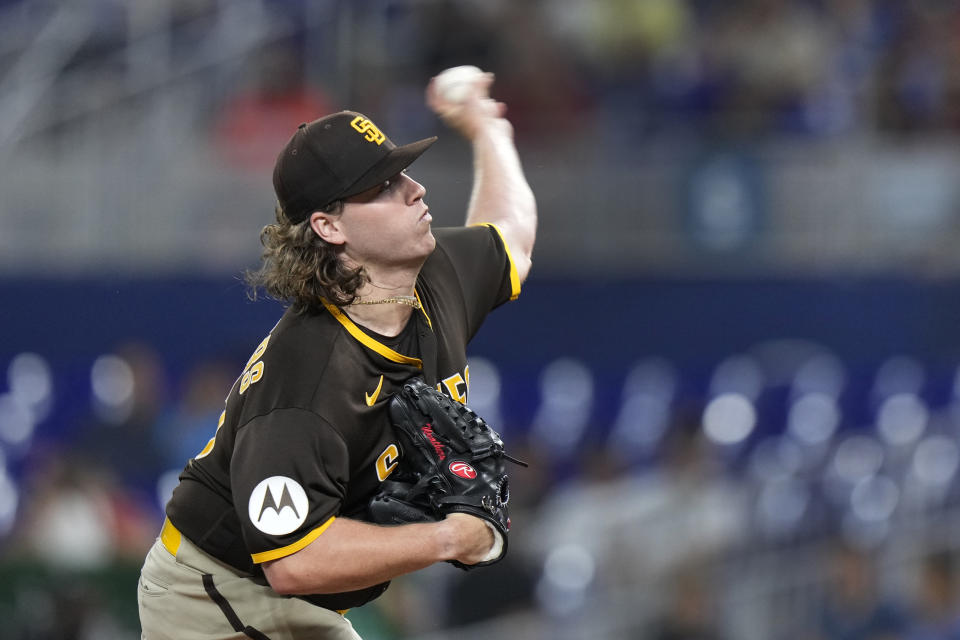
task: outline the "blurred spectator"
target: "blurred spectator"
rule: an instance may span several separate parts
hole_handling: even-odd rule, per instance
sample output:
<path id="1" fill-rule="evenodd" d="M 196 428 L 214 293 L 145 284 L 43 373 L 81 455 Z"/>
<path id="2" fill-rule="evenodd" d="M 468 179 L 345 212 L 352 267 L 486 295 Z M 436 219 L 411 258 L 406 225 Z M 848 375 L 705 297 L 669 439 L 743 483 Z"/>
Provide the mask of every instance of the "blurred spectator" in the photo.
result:
<path id="1" fill-rule="evenodd" d="M 494 96 L 509 105 L 509 117 L 517 136 L 531 143 L 549 141 L 551 132 L 579 129 L 590 120 L 593 98 L 577 62 L 563 42 L 546 29 L 539 37 L 531 38 L 530 33 L 541 29 L 544 16 L 540 3 L 508 3 L 501 16 L 502 26 L 497 38 L 498 46 L 490 68 L 496 70 L 497 79 L 493 87 Z"/>
<path id="2" fill-rule="evenodd" d="M 894 640 L 902 637 L 907 625 L 907 617 L 902 605 L 885 595 L 879 582 L 875 555 L 871 551 L 855 547 L 842 540 L 836 540 L 824 558 L 830 581 L 819 609 L 820 617 L 817 637 L 823 640 Z"/>
<path id="3" fill-rule="evenodd" d="M 604 147 L 616 150 L 628 150 L 649 131 L 683 118 L 705 95 L 705 70 L 697 47 L 696 28 L 689 3 L 679 0 L 588 2 L 570 0 L 566 2 L 542 3 L 546 18 L 571 53 L 559 58 L 571 60 L 563 65 L 576 77 L 556 84 L 556 88 L 571 87 L 578 90 L 573 95 L 573 105 L 583 109 L 595 101 L 597 117 L 587 121 L 598 127 Z M 563 78 L 553 63 L 548 65 L 554 75 Z M 536 78 L 542 72 L 532 71 L 524 75 Z M 588 102 L 582 95 L 591 95 Z M 557 130 L 564 130 L 561 121 Z"/>
<path id="4" fill-rule="evenodd" d="M 91 375 L 92 401 L 93 408 L 88 416 L 81 421 L 70 455 L 76 464 L 113 475 L 129 491 L 141 491 L 152 496 L 156 478 L 163 471 L 162 456 L 152 442 L 155 425 L 168 399 L 166 373 L 159 354 L 152 346 L 142 342 L 131 342 L 120 346 L 113 354 L 101 357 L 93 366 Z"/>
<path id="5" fill-rule="evenodd" d="M 716 451 L 702 431 L 698 412 L 678 408 L 664 439 L 659 458 L 649 470 L 633 479 L 631 491 L 623 496 L 622 514 L 610 528 L 611 567 L 626 574 L 620 577 L 622 583 L 653 586 L 662 578 L 682 568 L 691 556 L 706 564 L 737 548 L 745 540 L 747 503 L 745 489 L 737 478 L 724 469 Z"/>
<path id="6" fill-rule="evenodd" d="M 421 27 L 419 32 L 423 34 L 424 42 L 412 43 L 421 49 L 422 65 L 432 75 L 447 67 L 469 64 L 485 69 L 494 69 L 492 54 L 499 45 L 499 33 L 503 26 L 499 15 L 506 3 L 501 1 L 475 2 L 460 0 L 441 1 L 423 4 L 420 13 Z"/>
<path id="7" fill-rule="evenodd" d="M 96 570 L 118 561 L 137 560 L 146 552 L 156 535 L 156 516 L 127 492 L 107 472 L 75 464 L 67 459 L 52 456 L 36 465 L 26 480 L 25 493 L 29 497 L 14 533 L 13 546 L 21 557 L 32 558 L 49 567 L 73 570 Z"/>
<path id="8" fill-rule="evenodd" d="M 286 42 L 266 49 L 256 57 L 251 86 L 242 90 L 224 105 L 215 125 L 215 137 L 221 155 L 226 163 L 237 168 L 255 171 L 271 168 L 279 151 L 299 124 L 312 121 L 335 110 L 326 94 L 318 88 L 307 85 L 303 78 L 303 63 L 291 44 Z"/>
<path id="9" fill-rule="evenodd" d="M 188 460 L 198 454 L 215 434 L 226 397 L 243 365 L 242 360 L 239 364 L 211 357 L 195 364 L 182 380 L 183 390 L 177 404 L 169 409 L 157 422 L 153 434 L 155 445 L 162 455 L 161 464 L 165 470 L 181 469 Z"/>
<path id="10" fill-rule="evenodd" d="M 0 560 L 0 610 L 4 615 L 4 626 L 0 636 L 14 640 L 79 640 L 133 638 L 137 632 L 129 615 L 130 606 L 113 596 L 113 587 L 123 588 L 136 577 L 135 568 L 156 535 L 156 519 L 123 493 L 108 475 L 80 467 L 54 455 L 45 460 L 38 460 L 25 480 L 24 493 L 26 498 L 21 516 Z"/>
<path id="11" fill-rule="evenodd" d="M 955 555 L 950 552 L 936 552 L 926 557 L 922 563 L 917 605 L 915 611 L 915 618 L 905 634 L 905 640 L 960 640 L 960 583 L 958 579 Z"/>
<path id="12" fill-rule="evenodd" d="M 779 132 L 805 132 L 809 129 L 806 117 L 810 101 L 819 90 L 827 75 L 829 62 L 833 59 L 837 41 L 833 26 L 825 22 L 824 16 L 805 3 L 788 0 L 750 0 L 731 6 L 719 24 L 719 53 L 729 72 L 733 84 L 727 96 L 725 123 L 735 131 L 748 134 Z"/>
<path id="13" fill-rule="evenodd" d="M 662 613 L 654 622 L 648 634 L 643 635 L 653 640 L 719 640 L 723 637 L 717 620 L 714 589 L 707 569 L 692 558 L 690 562 L 670 575 L 665 585 L 665 603 L 661 608 Z"/>
<path id="14" fill-rule="evenodd" d="M 726 474 L 713 455 L 714 451 L 700 429 L 699 414 L 680 411 L 665 437 L 663 454 L 651 467 L 636 475 L 627 473 L 614 451 L 597 452 L 584 474 L 566 486 L 558 487 L 545 502 L 540 512 L 535 535 L 544 544 L 545 552 L 573 545 L 590 554 L 597 566 L 594 587 L 601 589 L 658 589 L 658 584 L 693 556 L 708 562 L 735 548 L 745 535 L 745 492 L 737 480 Z"/>
<path id="15" fill-rule="evenodd" d="M 937 130 L 956 124 L 948 110 L 949 101 L 955 101 L 957 86 L 949 84 L 957 81 L 956 67 L 958 6 L 954 3 L 914 2 L 904 4 L 900 10 L 895 36 L 885 50 L 878 72 L 877 87 L 878 125 L 881 129 L 902 132 Z"/>

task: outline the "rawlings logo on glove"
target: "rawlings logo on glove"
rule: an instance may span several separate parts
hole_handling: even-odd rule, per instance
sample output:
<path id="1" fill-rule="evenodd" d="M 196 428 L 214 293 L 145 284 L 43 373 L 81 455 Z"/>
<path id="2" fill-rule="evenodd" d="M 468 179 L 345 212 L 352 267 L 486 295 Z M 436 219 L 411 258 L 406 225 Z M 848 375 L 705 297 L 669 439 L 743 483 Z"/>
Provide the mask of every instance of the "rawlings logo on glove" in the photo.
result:
<path id="1" fill-rule="evenodd" d="M 506 460 L 525 466 L 525 464 L 505 454 L 501 437 L 473 411 L 432 388 L 419 377 L 408 381 L 389 403 L 389 415 L 399 441 L 402 456 L 398 466 L 371 501 L 369 507 L 370 520 L 380 524 L 401 524 L 440 520 L 452 512 L 466 513 L 482 519 L 494 530 L 497 543 L 495 556 L 472 566 L 452 561 L 457 567 L 468 569 L 494 563 L 504 557 L 510 521 L 507 510 L 509 499 L 508 477 L 505 471 Z"/>
<path id="2" fill-rule="evenodd" d="M 472 468 L 469 464 L 459 461 L 449 464 L 449 469 L 451 472 L 459 477 L 470 480 L 475 479 L 477 476 L 476 470 Z"/>

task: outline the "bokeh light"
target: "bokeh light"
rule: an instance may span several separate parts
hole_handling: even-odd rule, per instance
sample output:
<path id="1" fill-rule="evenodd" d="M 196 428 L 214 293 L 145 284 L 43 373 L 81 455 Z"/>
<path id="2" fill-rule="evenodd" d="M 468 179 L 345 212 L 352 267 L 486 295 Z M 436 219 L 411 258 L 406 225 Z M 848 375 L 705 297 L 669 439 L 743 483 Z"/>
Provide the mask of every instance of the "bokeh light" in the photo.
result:
<path id="1" fill-rule="evenodd" d="M 722 445 L 735 445 L 746 439 L 752 432 L 756 424 L 756 410 L 748 398 L 738 393 L 724 393 L 711 400 L 705 409 L 703 417 L 704 430 L 708 437 L 715 442 Z"/>
<path id="2" fill-rule="evenodd" d="M 133 370 L 127 362 L 118 356 L 109 354 L 98 357 L 93 363 L 90 374 L 90 382 L 94 401 L 104 419 L 114 422 L 121 422 L 128 414 L 132 404 L 134 389 L 134 377 Z"/>
<path id="3" fill-rule="evenodd" d="M 813 392 L 801 396 L 790 405 L 787 421 L 787 428 L 790 434 L 799 441 L 807 445 L 819 445 L 829 440 L 838 429 L 840 422 L 840 413 L 836 402 L 832 396 L 825 393 Z"/>

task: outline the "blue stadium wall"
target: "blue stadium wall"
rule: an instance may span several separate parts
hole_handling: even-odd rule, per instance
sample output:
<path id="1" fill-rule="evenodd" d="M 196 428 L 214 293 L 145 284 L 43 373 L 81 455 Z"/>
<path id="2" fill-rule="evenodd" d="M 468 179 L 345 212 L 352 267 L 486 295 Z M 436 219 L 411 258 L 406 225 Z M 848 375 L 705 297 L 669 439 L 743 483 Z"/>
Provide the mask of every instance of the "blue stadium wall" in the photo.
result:
<path id="1" fill-rule="evenodd" d="M 526 284 L 520 300 L 495 311 L 472 344 L 469 354 L 489 358 L 503 374 L 505 415 L 522 425 L 537 405 L 537 374 L 550 361 L 563 355 L 578 358 L 593 371 L 597 385 L 596 405 L 616 410 L 624 376 L 635 361 L 657 355 L 673 361 L 693 385 L 700 384 L 719 361 L 768 340 L 803 339 L 829 348 L 854 372 L 868 373 L 889 356 L 913 356 L 929 369 L 934 404 L 949 394 L 960 355 L 960 281 L 883 278 L 835 280 L 633 280 L 596 282 L 532 278 Z M 0 367 L 4 369 L 14 355 L 26 351 L 43 355 L 53 366 L 56 402 L 51 419 L 40 431 L 68 428 L 70 410 L 89 402 L 88 371 L 93 359 L 127 341 L 147 341 L 161 353 L 172 383 L 195 362 L 212 357 L 233 359 L 239 368 L 283 312 L 279 304 L 268 300 L 253 302 L 246 298 L 244 285 L 236 278 L 211 279 L 142 279 L 1 280 Z"/>

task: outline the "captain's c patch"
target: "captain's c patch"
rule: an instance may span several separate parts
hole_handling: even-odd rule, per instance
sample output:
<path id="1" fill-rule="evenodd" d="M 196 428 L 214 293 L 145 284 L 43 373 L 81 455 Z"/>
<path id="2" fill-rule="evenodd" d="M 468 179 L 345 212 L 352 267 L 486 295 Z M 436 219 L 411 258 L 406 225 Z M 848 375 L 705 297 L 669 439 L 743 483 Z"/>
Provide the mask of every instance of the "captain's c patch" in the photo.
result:
<path id="1" fill-rule="evenodd" d="M 393 472 L 397 465 L 400 457 L 400 453 L 396 444 L 391 443 L 378 458 L 376 462 L 376 470 L 379 481 L 382 482 Z"/>

